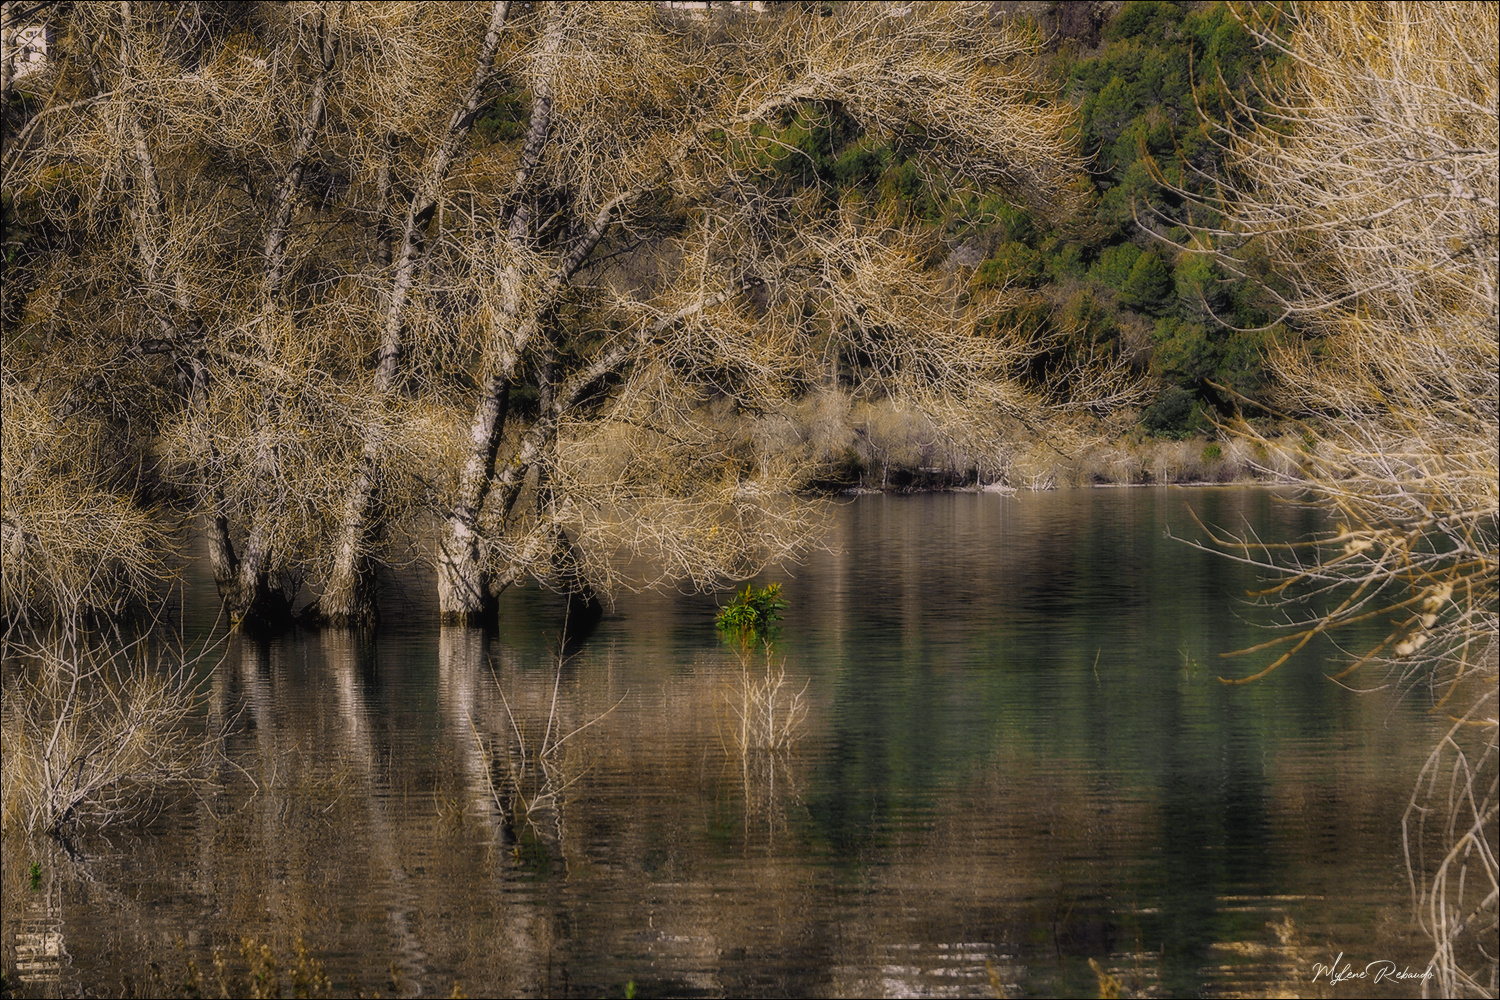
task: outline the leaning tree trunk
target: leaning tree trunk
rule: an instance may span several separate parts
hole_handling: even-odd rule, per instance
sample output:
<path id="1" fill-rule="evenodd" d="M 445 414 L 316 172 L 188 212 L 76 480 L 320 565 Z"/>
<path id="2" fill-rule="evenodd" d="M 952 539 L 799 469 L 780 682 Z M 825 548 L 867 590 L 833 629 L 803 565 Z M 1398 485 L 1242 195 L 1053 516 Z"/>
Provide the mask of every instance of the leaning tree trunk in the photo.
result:
<path id="1" fill-rule="evenodd" d="M 498 332 L 502 352 L 493 372 L 484 380 L 470 425 L 469 452 L 460 475 L 458 493 L 444 529 L 437 560 L 439 605 L 444 624 L 477 625 L 485 623 L 493 608 L 494 596 L 482 549 L 478 521 L 494 475 L 496 457 L 508 414 L 509 389 L 520 355 L 536 324 L 536 316 L 526 328 L 516 328 L 521 309 L 521 284 L 524 279 L 517 262 L 520 255 L 514 253 L 501 270 L 503 292 L 500 313 L 507 328 Z M 548 58 L 532 83 L 532 107 L 526 136 L 502 216 L 511 250 L 521 250 L 531 237 L 531 219 L 525 200 L 551 131 L 553 98 L 550 75 L 556 68 Z M 555 54 L 562 40 L 561 21 L 554 10 L 543 39 L 543 52 Z"/>
<path id="2" fill-rule="evenodd" d="M 486 613 L 491 594 L 498 589 L 483 562 L 477 523 L 479 513 L 492 492 L 501 497 L 502 516 L 509 513 L 531 468 L 550 444 L 560 418 L 602 379 L 623 364 L 630 352 L 618 345 L 557 391 L 522 438 L 514 455 L 497 476 L 496 459 L 504 427 L 505 409 L 503 401 L 523 355 L 544 326 L 571 279 L 595 249 L 621 209 L 640 196 L 637 190 L 608 201 L 543 283 L 533 312 L 521 323 L 498 335 L 504 349 L 481 393 L 471 424 L 469 452 L 460 482 L 459 495 L 446 524 L 439 560 L 439 592 L 443 619 L 452 623 L 475 621 Z M 518 240 L 518 224 L 524 227 L 524 220 L 512 220 L 512 240 Z"/>
<path id="3" fill-rule="evenodd" d="M 497 374 L 489 379 L 472 423 L 470 437 L 471 449 L 460 478 L 459 498 L 446 524 L 438 556 L 438 589 L 443 624 L 472 626 L 482 624 L 493 607 L 480 544 L 478 518 L 494 468 L 496 454 L 508 407 L 509 385 Z"/>
<path id="4" fill-rule="evenodd" d="M 202 332 L 203 321 L 190 300 L 187 282 L 180 271 L 162 275 L 158 265 L 169 230 L 168 213 L 149 139 L 132 101 L 117 139 L 136 172 L 135 184 L 125 192 L 125 209 L 133 229 L 139 267 L 152 296 L 159 301 L 163 337 L 184 376 L 188 406 L 197 424 L 199 463 L 206 470 L 215 470 L 219 457 L 209 431 L 209 396 L 208 369 L 200 358 L 187 350 Z M 233 621 L 283 618 L 290 610 L 291 596 L 278 593 L 266 571 L 266 533 L 252 530 L 245 558 L 236 557 L 223 504 L 223 492 L 216 484 L 211 490 L 212 515 L 207 530 L 210 561 L 219 592 Z M 122 90 L 128 90 L 131 82 L 131 5 L 120 5 L 122 48 Z M 315 98 L 314 126 L 322 113 L 321 78 Z M 296 183 L 290 179 L 279 194 L 289 211 L 290 190 Z M 90 65 L 96 88 L 103 86 L 99 66 Z M 279 220 L 284 231 L 286 219 Z"/>
<path id="5" fill-rule="evenodd" d="M 510 3 L 501 0 L 493 5 L 491 18 L 477 57 L 474 74 L 463 98 L 454 109 L 442 138 L 427 160 L 406 213 L 399 252 L 395 255 L 392 283 L 381 336 L 374 387 L 378 398 L 387 399 L 396 389 L 400 360 L 406 349 L 403 311 L 415 281 L 428 226 L 433 222 L 443 182 L 458 147 L 471 128 L 483 96 L 495 71 L 495 57 Z M 332 572 L 318 604 L 319 615 L 330 624 L 345 626 L 369 623 L 377 615 L 373 595 L 375 568 L 372 552 L 384 527 L 379 496 L 383 429 L 377 421 L 366 427 L 365 440 L 337 534 Z"/>
<path id="6" fill-rule="evenodd" d="M 554 269 L 528 297 L 521 294 L 525 277 L 516 263 L 525 249 L 537 250 L 527 207 L 535 173 L 552 133 L 554 98 L 551 74 L 558 70 L 554 56 L 564 41 L 563 23 L 555 6 L 543 36 L 541 70 L 532 80 L 532 103 L 526 138 L 501 216 L 513 256 L 501 270 L 504 299 L 498 313 L 504 329 L 493 331 L 489 341 L 499 348 L 489 376 L 484 379 L 470 424 L 469 450 L 460 478 L 458 494 L 446 522 L 438 556 L 438 590 L 443 622 L 453 624 L 481 624 L 493 610 L 494 596 L 519 575 L 513 565 L 497 577 L 484 556 L 478 520 L 490 494 L 498 495 L 502 521 L 512 508 L 530 469 L 550 444 L 561 415 L 626 357 L 616 348 L 557 395 L 523 436 L 516 451 L 497 476 L 496 458 L 506 422 L 509 387 L 528 348 L 541 333 L 575 274 L 586 262 L 622 212 L 641 197 L 646 187 L 626 191 L 609 200 L 579 228 L 580 234 L 562 251 Z M 523 317 L 521 303 L 527 297 L 533 304 Z"/>

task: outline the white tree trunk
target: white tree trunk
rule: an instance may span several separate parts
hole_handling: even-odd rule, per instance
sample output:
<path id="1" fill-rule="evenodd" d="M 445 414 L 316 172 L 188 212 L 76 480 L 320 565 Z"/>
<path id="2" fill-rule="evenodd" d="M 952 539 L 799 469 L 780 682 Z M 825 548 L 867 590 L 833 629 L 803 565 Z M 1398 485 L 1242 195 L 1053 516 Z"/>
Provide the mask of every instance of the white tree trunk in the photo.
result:
<path id="1" fill-rule="evenodd" d="M 488 380 L 471 426 L 469 455 L 460 478 L 459 497 L 447 521 L 438 558 L 438 581 L 440 608 L 444 624 L 476 625 L 481 623 L 491 604 L 477 525 L 478 518 L 494 468 L 495 458 L 508 407 L 509 384 L 497 374 Z"/>
<path id="2" fill-rule="evenodd" d="M 502 1 L 494 3 L 488 28 L 476 60 L 475 72 L 462 101 L 455 107 L 442 139 L 429 156 L 405 218 L 380 341 L 375 382 L 375 390 L 383 398 L 395 390 L 400 359 L 405 350 L 403 311 L 415 280 L 426 231 L 435 214 L 441 186 L 459 144 L 468 133 L 484 93 L 494 73 L 495 56 L 510 4 Z M 380 529 L 376 492 L 382 429 L 376 424 L 366 429 L 365 444 L 337 536 L 333 571 L 318 606 L 322 618 L 335 625 L 350 625 L 373 620 L 376 611 L 371 592 L 375 570 L 369 554 Z"/>

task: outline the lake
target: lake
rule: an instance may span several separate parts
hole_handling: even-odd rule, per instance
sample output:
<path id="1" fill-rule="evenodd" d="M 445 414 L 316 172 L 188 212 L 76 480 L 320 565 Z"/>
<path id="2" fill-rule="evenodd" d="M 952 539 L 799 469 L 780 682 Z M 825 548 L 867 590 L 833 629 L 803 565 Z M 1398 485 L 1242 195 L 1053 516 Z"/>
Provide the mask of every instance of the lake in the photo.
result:
<path id="1" fill-rule="evenodd" d="M 760 580 L 782 582 L 789 606 L 772 654 L 735 652 L 713 630 L 721 595 L 624 594 L 589 637 L 558 652 L 563 600 L 532 588 L 507 592 L 495 633 L 439 628 L 425 570 L 414 568 L 388 594 L 385 622 L 371 634 L 311 631 L 227 641 L 214 656 L 206 713 L 224 749 L 210 793 L 168 805 L 149 825 L 83 834 L 71 848 L 7 835 L 3 855 L 5 969 L 24 995 L 219 994 L 220 990 L 350 995 L 687 996 L 1096 996 L 1111 980 L 1129 996 L 1417 996 L 1417 982 L 1314 979 L 1341 952 L 1356 972 L 1382 960 L 1421 971 L 1429 953 L 1414 929 L 1399 828 L 1413 780 L 1440 726 L 1390 692 L 1356 694 L 1326 679 L 1345 655 L 1331 642 L 1313 646 L 1258 683 L 1226 687 L 1217 676 L 1252 674 L 1275 655 L 1226 660 L 1220 655 L 1267 640 L 1293 609 L 1251 603 L 1256 571 L 1182 542 L 1204 536 L 1193 518 L 1272 541 L 1302 537 L 1322 526 L 1321 515 L 1269 489 L 1144 489 L 858 497 L 835 510 L 827 550 Z M 184 626 L 205 631 L 213 619 L 212 583 L 190 573 Z M 783 739 L 777 749 L 740 746 L 770 732 Z"/>

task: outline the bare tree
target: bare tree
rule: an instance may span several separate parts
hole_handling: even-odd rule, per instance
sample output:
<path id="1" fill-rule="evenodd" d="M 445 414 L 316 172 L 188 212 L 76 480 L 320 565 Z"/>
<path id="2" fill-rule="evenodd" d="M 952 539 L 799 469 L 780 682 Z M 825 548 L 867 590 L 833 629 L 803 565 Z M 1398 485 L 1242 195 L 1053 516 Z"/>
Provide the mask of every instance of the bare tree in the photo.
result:
<path id="1" fill-rule="evenodd" d="M 72 635 L 55 637 L 39 646 L 5 647 L 5 654 L 27 664 L 6 681 L 4 713 L 0 715 L 6 746 L 0 828 L 65 836 L 85 820 L 102 825 L 138 818 L 160 804 L 161 794 L 204 785 L 204 764 L 213 757 L 213 741 L 196 715 L 204 696 L 192 661 L 166 652 L 148 661 L 145 641 L 110 650 Z"/>
<path id="2" fill-rule="evenodd" d="M 912 229 L 851 197 L 779 185 L 766 160 L 808 155 L 780 137 L 791 119 L 922 145 L 934 168 L 978 185 L 1002 180 L 1032 191 L 1076 167 L 1062 139 L 1063 111 L 1034 101 L 1031 50 L 1021 36 L 986 22 L 982 8 L 933 4 L 898 19 L 867 9 L 832 19 L 785 16 L 676 21 L 658 5 L 547 5 L 513 38 L 510 62 L 531 100 L 522 144 L 501 153 L 503 169 L 475 164 L 445 195 L 465 217 L 434 250 L 434 264 L 463 285 L 478 317 L 472 373 L 477 389 L 460 471 L 444 492 L 448 515 L 439 557 L 440 595 L 446 621 L 477 621 L 498 589 L 523 574 L 603 588 L 619 585 L 620 549 L 652 556 L 666 576 L 704 583 L 748 572 L 758 560 L 786 555 L 806 539 L 807 510 L 785 498 L 795 470 L 737 463 L 723 434 L 703 419 L 702 404 L 715 397 L 755 410 L 774 409 L 817 375 L 826 358 L 860 356 L 860 391 L 1030 406 L 1013 378 L 1026 352 L 1019 343 L 976 335 L 999 302 L 973 300 L 935 265 L 944 255 Z M 346 621 L 364 612 L 358 596 L 379 527 L 373 474 L 355 484 L 340 532 L 339 559 L 321 609 Z M 536 388 L 539 410 L 514 432 L 510 393 L 524 381 Z M 422 336 L 408 319 L 381 347 L 382 371 Z"/>
<path id="3" fill-rule="evenodd" d="M 1268 286 L 1308 336 L 1272 357 L 1285 409 L 1308 418 L 1307 447 L 1297 461 L 1340 524 L 1334 536 L 1279 553 L 1249 545 L 1240 551 L 1297 581 L 1336 592 L 1334 609 L 1283 640 L 1294 648 L 1349 623 L 1389 620 L 1389 632 L 1348 669 L 1382 663 L 1404 685 L 1429 691 L 1433 708 L 1455 719 L 1455 728 L 1435 749 L 1408 815 L 1408 843 L 1424 927 L 1433 938 L 1440 996 L 1495 995 L 1497 971 L 1493 946 L 1500 875 L 1496 839 L 1497 514 L 1500 510 L 1500 372 L 1497 234 L 1500 230 L 1500 80 L 1495 51 L 1500 7 L 1493 3 L 1343 3 L 1292 5 L 1274 25 L 1248 17 L 1260 43 L 1281 49 L 1291 64 L 1283 89 L 1233 142 L 1238 178 L 1224 205 L 1235 236 L 1249 239 L 1235 260 L 1269 262 Z"/>
<path id="4" fill-rule="evenodd" d="M 330 523 L 365 425 L 358 412 L 371 398 L 360 357 L 384 303 L 400 303 L 425 221 L 423 185 L 405 186 L 411 174 L 442 175 L 443 149 L 457 140 L 433 122 L 432 109 L 451 99 L 453 68 L 476 58 L 453 43 L 470 9 L 308 4 L 251 8 L 112 3 L 74 5 L 50 55 L 45 106 L 6 144 L 6 191 L 47 236 L 26 249 L 33 311 L 13 330 L 30 350 L 7 352 L 8 373 L 29 389 L 60 383 L 125 390 L 121 370 L 159 385 L 130 401 L 153 423 L 177 481 L 198 496 L 208 523 L 215 575 L 235 618 L 272 618 L 286 613 L 302 576 L 325 562 Z M 393 223 L 404 213 L 409 219 L 402 266 L 392 264 Z M 102 401 L 72 390 L 60 394 L 96 411 Z"/>
<path id="5" fill-rule="evenodd" d="M 822 18 L 796 8 L 690 17 L 655 4 L 74 4 L 61 12 L 46 74 L 27 78 L 42 107 L 6 142 L 6 193 L 42 234 L 25 248 L 26 309 L 8 326 L 7 381 L 41 398 L 123 406 L 147 429 L 141 461 L 158 456 L 207 522 L 216 578 L 237 619 L 283 615 L 304 578 L 320 590 L 319 609 L 330 622 L 359 622 L 373 614 L 372 583 L 385 541 L 437 511 L 444 525 L 437 559 L 445 620 L 480 621 L 503 586 L 528 576 L 578 594 L 669 580 L 708 585 L 798 550 L 813 536 L 816 510 L 793 492 L 809 471 L 759 446 L 745 428 L 817 386 L 907 401 L 929 411 L 1044 416 L 1055 403 L 1022 387 L 1032 348 L 999 324 L 1007 292 L 973 292 L 931 226 L 887 209 L 858 185 L 840 185 L 813 169 L 817 142 L 888 144 L 956 195 L 1000 189 L 1043 208 L 1059 206 L 1079 165 L 1065 140 L 1068 110 L 1043 100 L 1031 40 L 978 4 L 862 5 Z M 635 556 L 650 556 L 655 574 L 625 575 Z"/>

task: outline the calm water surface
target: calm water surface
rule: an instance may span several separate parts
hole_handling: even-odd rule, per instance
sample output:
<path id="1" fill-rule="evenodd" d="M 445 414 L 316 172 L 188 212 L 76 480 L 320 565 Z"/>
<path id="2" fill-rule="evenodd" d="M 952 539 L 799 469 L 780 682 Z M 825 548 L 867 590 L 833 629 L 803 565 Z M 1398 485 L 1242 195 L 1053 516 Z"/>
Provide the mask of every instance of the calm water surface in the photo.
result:
<path id="1" fill-rule="evenodd" d="M 4 959 L 29 995 L 151 993 L 221 969 L 233 985 L 260 971 L 289 991 L 319 963 L 335 993 L 603 996 L 736 996 L 1098 995 L 1101 972 L 1135 995 L 1416 995 L 1413 984 L 1312 981 L 1317 962 L 1426 964 L 1413 930 L 1398 825 L 1418 765 L 1437 730 L 1417 706 L 1347 691 L 1326 680 L 1339 652 L 1326 644 L 1249 687 L 1223 687 L 1215 677 L 1265 664 L 1218 656 L 1263 640 L 1282 611 L 1246 603 L 1255 573 L 1167 536 L 1201 537 L 1191 515 L 1273 540 L 1305 536 L 1320 519 L 1265 490 L 1134 490 L 862 497 L 838 508 L 827 552 L 779 574 L 789 605 L 774 665 L 808 711 L 790 750 L 740 753 L 734 738 L 742 684 L 767 676 L 763 658 L 745 664 L 713 634 L 714 596 L 627 595 L 560 668 L 556 657 L 562 601 L 531 589 L 507 593 L 498 634 L 438 629 L 428 581 L 413 572 L 375 634 L 308 633 L 229 644 L 211 679 L 210 723 L 227 732 L 215 793 L 170 809 L 148 828 L 82 836 L 73 857 L 51 843 L 5 838 Z M 211 619 L 208 585 L 188 620 Z"/>

